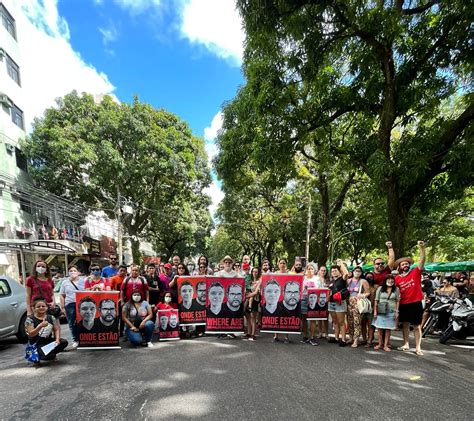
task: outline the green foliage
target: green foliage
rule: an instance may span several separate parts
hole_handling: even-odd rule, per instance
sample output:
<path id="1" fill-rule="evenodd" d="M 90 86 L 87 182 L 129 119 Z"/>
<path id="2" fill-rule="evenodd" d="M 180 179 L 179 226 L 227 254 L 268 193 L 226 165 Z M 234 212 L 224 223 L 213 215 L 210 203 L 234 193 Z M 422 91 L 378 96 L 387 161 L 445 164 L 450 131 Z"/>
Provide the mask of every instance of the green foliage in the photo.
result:
<path id="1" fill-rule="evenodd" d="M 216 160 L 216 168 L 225 185 L 244 186 L 251 182 L 248 171 L 238 171 L 241 154 L 235 154 L 236 145 L 248 160 L 247 168 L 258 174 L 270 171 L 276 184 L 283 185 L 295 176 L 294 156 L 310 148 L 322 148 L 325 155 L 336 157 L 346 156 L 344 173 L 362 172 L 371 180 L 374 190 L 383 197 L 387 224 L 398 255 L 404 253 L 410 230 L 410 213 L 423 205 L 426 195 L 460 198 L 473 181 L 472 120 L 474 116 L 472 87 L 469 83 L 473 55 L 469 37 L 474 9 L 462 0 L 448 2 L 362 2 L 350 0 L 328 2 L 292 1 L 266 2 L 239 0 L 237 4 L 243 18 L 247 36 L 243 67 L 247 82 L 239 91 L 235 99 L 224 107 L 223 131 L 219 137 L 220 153 Z"/>
<path id="2" fill-rule="evenodd" d="M 57 100 L 57 106 L 46 110 L 43 117 L 35 120 L 32 133 L 22 146 L 31 163 L 30 172 L 38 185 L 56 194 L 95 208 L 103 209 L 113 218 L 118 192 L 134 209 L 133 217 L 124 218 L 124 227 L 136 246 L 139 237 L 154 240 L 158 238 L 175 239 L 183 234 L 184 249 L 189 250 L 210 233 L 211 225 L 207 206 L 209 198 L 203 194 L 203 189 L 210 184 L 210 177 L 203 140 L 192 135 L 188 125 L 173 114 L 161 109 L 157 110 L 135 98 L 133 104 L 117 103 L 107 96 L 98 104 L 90 95 L 73 92 Z"/>

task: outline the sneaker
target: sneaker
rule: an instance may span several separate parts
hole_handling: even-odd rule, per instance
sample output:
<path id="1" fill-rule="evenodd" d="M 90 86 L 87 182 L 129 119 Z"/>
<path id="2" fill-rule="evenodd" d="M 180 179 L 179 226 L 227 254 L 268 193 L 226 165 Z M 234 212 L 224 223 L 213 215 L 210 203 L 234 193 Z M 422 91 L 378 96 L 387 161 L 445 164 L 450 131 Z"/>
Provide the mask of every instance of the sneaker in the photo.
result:
<path id="1" fill-rule="evenodd" d="M 339 342 L 335 339 L 337 338 L 331 337 L 328 338 L 328 343 L 336 343 Z"/>
<path id="2" fill-rule="evenodd" d="M 284 341 L 285 344 L 288 344 L 292 342 L 288 339 L 290 338 L 285 338 Z"/>
<path id="3" fill-rule="evenodd" d="M 318 343 L 315 339 L 311 339 L 309 342 L 310 345 L 314 346 L 318 346 L 319 345 L 319 341 Z"/>
<path id="4" fill-rule="evenodd" d="M 279 338 L 275 337 L 276 338 L 273 338 L 272 342 L 275 343 L 280 343 L 281 342 Z"/>
<path id="5" fill-rule="evenodd" d="M 79 345 L 79 343 L 77 342 L 72 342 L 71 347 L 73 348 L 77 348 Z"/>
<path id="6" fill-rule="evenodd" d="M 254 337 L 252 336 L 251 336 L 247 339 L 250 341 L 255 341 Z"/>
<path id="7" fill-rule="evenodd" d="M 310 339 L 306 337 L 303 337 L 301 341 L 299 342 L 304 344 L 306 343 L 309 343 L 310 341 Z"/>
<path id="8" fill-rule="evenodd" d="M 230 338 L 234 338 L 235 340 L 236 336 L 235 334 L 227 334 L 226 336 Z"/>
<path id="9" fill-rule="evenodd" d="M 339 346 L 342 347 L 343 347 L 347 346 L 347 342 L 340 340 L 339 342 Z"/>
<path id="10" fill-rule="evenodd" d="M 150 347 L 154 347 L 153 343 L 152 342 L 148 342 L 147 345 L 147 347 L 152 348 Z"/>

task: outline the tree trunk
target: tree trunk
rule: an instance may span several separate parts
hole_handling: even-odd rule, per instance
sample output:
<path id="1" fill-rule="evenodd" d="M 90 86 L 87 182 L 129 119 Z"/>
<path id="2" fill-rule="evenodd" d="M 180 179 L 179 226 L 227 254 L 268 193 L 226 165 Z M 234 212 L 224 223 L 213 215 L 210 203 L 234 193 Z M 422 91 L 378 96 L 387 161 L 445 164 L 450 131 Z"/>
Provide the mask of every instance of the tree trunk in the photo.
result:
<path id="1" fill-rule="evenodd" d="M 326 265 L 329 255 L 330 231 L 330 203 L 328 187 L 325 175 L 323 173 L 319 173 L 318 190 L 320 195 L 321 221 L 321 239 L 319 243 L 319 247 L 317 260 L 318 266 Z"/>
<path id="2" fill-rule="evenodd" d="M 139 249 L 140 244 L 139 240 L 133 237 L 131 239 L 130 237 L 132 247 L 132 251 L 133 261 L 134 264 L 139 264 L 139 266 L 142 262 L 142 257 L 141 253 Z"/>
<path id="3" fill-rule="evenodd" d="M 408 220 L 409 212 L 413 204 L 413 200 L 407 201 L 408 200 L 400 201 L 400 194 L 397 180 L 391 179 L 388 185 L 387 194 L 387 211 L 390 233 L 390 240 L 392 241 L 396 257 L 402 257 L 405 253 L 405 239 L 408 226 Z"/>

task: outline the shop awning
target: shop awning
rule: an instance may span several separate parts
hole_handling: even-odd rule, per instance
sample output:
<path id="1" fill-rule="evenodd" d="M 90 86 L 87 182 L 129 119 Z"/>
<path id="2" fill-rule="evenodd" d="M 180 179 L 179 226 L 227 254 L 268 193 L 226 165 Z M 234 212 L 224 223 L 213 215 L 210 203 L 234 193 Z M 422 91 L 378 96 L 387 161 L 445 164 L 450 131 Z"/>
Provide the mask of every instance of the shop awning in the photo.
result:
<path id="1" fill-rule="evenodd" d="M 29 240 L 0 240 L 0 251 L 22 251 L 28 253 L 51 254 L 77 254 L 78 250 L 72 248 L 61 241 L 41 240 L 27 241 Z"/>

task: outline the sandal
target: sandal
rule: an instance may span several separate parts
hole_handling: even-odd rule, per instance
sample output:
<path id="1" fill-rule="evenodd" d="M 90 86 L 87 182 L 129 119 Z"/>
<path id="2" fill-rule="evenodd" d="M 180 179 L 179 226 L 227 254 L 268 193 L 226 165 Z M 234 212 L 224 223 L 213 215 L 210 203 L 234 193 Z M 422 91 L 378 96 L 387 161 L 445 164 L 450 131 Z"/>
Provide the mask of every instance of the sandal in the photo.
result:
<path id="1" fill-rule="evenodd" d="M 355 342 L 352 342 L 354 343 L 350 346 L 353 348 L 357 348 L 358 346 L 359 345 Z"/>
<path id="2" fill-rule="evenodd" d="M 373 343 L 371 342 L 367 342 L 365 345 L 366 348 L 370 349 L 373 345 Z"/>
<path id="3" fill-rule="evenodd" d="M 423 356 L 424 354 L 421 350 L 417 350 L 416 352 L 415 350 L 415 354 L 418 356 Z"/>
<path id="4" fill-rule="evenodd" d="M 388 347 L 384 347 L 383 349 L 385 352 L 389 352 L 392 350 Z"/>
<path id="5" fill-rule="evenodd" d="M 376 351 L 380 349 L 382 347 L 380 345 L 376 345 L 375 347 L 374 345 L 374 350 L 376 350 Z"/>
<path id="6" fill-rule="evenodd" d="M 397 350 L 407 352 L 405 351 L 409 351 L 409 346 L 404 346 L 406 345 L 402 346 L 401 346 L 397 348 Z"/>

